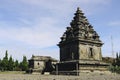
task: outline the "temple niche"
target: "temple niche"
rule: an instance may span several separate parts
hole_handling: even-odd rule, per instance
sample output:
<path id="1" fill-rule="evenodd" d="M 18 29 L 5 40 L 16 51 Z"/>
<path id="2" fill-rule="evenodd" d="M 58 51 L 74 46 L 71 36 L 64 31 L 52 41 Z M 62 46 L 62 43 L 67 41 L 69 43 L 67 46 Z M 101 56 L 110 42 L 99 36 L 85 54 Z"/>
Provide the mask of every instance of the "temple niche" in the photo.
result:
<path id="1" fill-rule="evenodd" d="M 101 48 L 103 44 L 101 40 L 100 41 L 100 36 L 98 34 L 93 28 L 93 27 L 88 21 L 84 15 L 84 14 L 78 7 L 77 10 L 73 19 L 70 24 L 70 27 L 67 27 L 66 30 L 61 38 L 61 40 L 58 45 L 60 49 L 60 63 L 57 64 L 58 74 L 72 74 L 79 75 L 80 72 L 89 71 L 106 71 L 108 64 L 102 62 L 102 55 Z"/>

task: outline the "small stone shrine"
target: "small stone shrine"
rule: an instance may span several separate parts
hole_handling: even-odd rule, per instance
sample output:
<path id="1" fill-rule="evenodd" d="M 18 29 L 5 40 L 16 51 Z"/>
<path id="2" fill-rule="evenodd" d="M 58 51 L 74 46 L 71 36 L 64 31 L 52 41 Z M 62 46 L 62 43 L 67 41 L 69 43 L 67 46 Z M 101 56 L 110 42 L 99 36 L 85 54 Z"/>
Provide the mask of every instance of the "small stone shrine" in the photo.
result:
<path id="1" fill-rule="evenodd" d="M 57 60 L 49 56 L 35 56 L 33 55 L 29 61 L 28 59 L 29 63 L 29 70 L 27 71 L 28 73 L 37 74 L 44 74 L 46 72 L 50 74 L 54 69 L 55 71 L 55 66 L 57 62 Z"/>
<path id="2" fill-rule="evenodd" d="M 108 66 L 108 64 L 107 64 L 102 61 L 102 57 L 101 48 L 103 44 L 101 40 L 100 41 L 100 36 L 98 34 L 93 28 L 93 27 L 88 21 L 84 15 L 84 14 L 78 7 L 77 10 L 73 19 L 71 23 L 70 22 L 70 27 L 67 27 L 67 30 L 66 30 L 61 38 L 61 40 L 58 45 L 60 49 L 60 61 L 56 66 L 56 74 L 62 74 L 75 75 L 79 75 L 80 72 L 89 72 L 102 71 L 106 71 Z"/>

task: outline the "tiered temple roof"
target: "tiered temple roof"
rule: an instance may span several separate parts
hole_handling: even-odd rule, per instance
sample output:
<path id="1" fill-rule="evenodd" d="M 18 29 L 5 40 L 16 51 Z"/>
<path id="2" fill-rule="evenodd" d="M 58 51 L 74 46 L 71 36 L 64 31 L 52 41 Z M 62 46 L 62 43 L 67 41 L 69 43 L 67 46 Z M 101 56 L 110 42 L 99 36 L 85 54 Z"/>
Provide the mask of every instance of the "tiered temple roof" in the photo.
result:
<path id="1" fill-rule="evenodd" d="M 83 10 L 80 10 L 78 7 L 77 10 L 75 14 L 73 15 L 75 15 L 73 19 L 70 24 L 70 27 L 67 27 L 67 30 L 66 30 L 61 38 L 61 43 L 64 42 L 71 40 L 70 41 L 72 40 L 70 39 L 75 40 L 75 39 L 78 40 L 76 39 L 81 40 L 94 41 L 102 44 L 101 40 L 99 39 L 99 35 L 97 33 L 93 28 L 93 27 L 88 21 L 84 15 L 85 14 L 81 11 Z"/>

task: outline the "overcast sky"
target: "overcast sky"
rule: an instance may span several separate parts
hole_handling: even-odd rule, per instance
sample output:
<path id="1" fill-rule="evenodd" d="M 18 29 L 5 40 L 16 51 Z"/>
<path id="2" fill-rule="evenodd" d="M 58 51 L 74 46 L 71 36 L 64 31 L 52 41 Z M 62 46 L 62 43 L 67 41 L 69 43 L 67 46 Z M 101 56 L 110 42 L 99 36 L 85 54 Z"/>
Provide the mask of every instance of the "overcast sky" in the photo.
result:
<path id="1" fill-rule="evenodd" d="M 75 10 L 76 12 L 77 7 L 80 7 L 89 21 L 94 27 L 94 28 L 98 33 L 100 35 L 100 39 L 102 40 L 104 44 L 102 48 L 102 55 L 105 56 L 111 56 L 111 35 L 113 38 L 114 47 L 114 52 L 119 52 L 120 50 L 120 8 L 120 1 L 118 0 L 0 0 L 0 58 L 3 58 L 4 55 L 6 50 L 8 50 L 9 57 L 11 54 L 14 59 L 22 60 L 22 56 L 25 55 L 29 60 L 33 53 L 35 55 L 40 55 L 51 56 L 57 59 L 59 59 L 59 49 L 57 45 L 58 44 L 63 33 L 65 31 L 67 26 L 70 26 L 69 22 L 70 23 L 74 16 Z"/>

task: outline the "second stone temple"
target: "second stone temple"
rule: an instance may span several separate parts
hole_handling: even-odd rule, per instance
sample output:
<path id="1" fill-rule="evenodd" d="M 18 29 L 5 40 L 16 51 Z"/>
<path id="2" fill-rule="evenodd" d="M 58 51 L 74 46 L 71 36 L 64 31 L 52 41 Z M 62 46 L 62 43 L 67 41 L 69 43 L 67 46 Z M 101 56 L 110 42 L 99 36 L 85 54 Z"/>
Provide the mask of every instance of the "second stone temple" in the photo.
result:
<path id="1" fill-rule="evenodd" d="M 99 35 L 97 33 L 93 28 L 93 27 L 88 21 L 84 15 L 84 14 L 78 7 L 77 10 L 73 19 L 71 23 L 70 22 L 70 27 L 67 27 L 67 30 L 66 30 L 61 38 L 61 40 L 58 45 L 60 49 L 60 64 L 59 62 L 56 66 L 56 70 L 57 74 L 68 74 L 79 75 L 80 72 L 87 72 L 102 71 L 106 71 L 107 69 L 108 64 L 102 62 L 102 57 L 101 48 L 103 44 L 101 40 L 100 39 Z"/>

